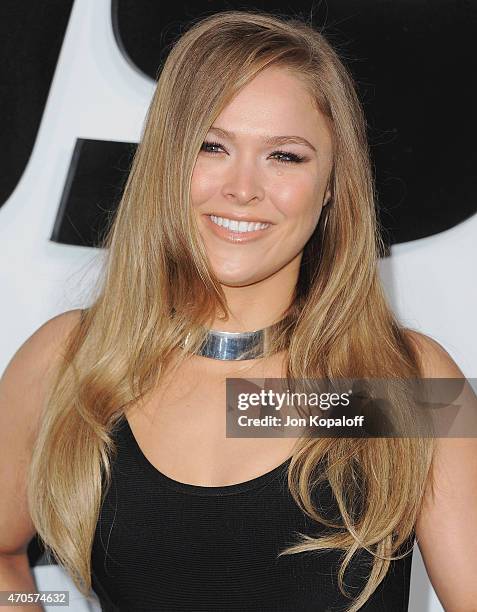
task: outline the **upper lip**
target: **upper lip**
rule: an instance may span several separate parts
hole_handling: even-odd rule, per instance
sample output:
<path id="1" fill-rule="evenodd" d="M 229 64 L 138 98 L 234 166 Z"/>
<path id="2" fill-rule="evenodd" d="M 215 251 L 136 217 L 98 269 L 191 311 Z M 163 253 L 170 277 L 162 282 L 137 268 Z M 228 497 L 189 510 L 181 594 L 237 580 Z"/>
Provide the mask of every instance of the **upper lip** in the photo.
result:
<path id="1" fill-rule="evenodd" d="M 238 222 L 243 221 L 247 222 L 264 223 L 272 224 L 272 222 L 267 220 L 257 218 L 248 216 L 240 215 L 233 213 L 227 213 L 213 212 L 211 213 L 206 213 L 210 216 L 213 215 L 213 216 L 225 218 L 238 221 Z"/>

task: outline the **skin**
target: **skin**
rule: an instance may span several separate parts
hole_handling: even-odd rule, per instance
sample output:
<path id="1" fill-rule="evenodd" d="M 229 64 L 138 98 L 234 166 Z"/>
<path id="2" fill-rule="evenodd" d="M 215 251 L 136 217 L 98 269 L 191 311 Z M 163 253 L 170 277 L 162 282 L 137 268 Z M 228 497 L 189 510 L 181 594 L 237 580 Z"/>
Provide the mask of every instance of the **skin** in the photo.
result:
<path id="1" fill-rule="evenodd" d="M 265 70 L 244 88 L 216 120 L 214 125 L 236 133 L 235 141 L 209 131 L 206 139 L 222 143 L 217 154 L 200 152 L 194 170 L 191 195 L 200 230 L 214 271 L 222 284 L 232 315 L 228 322 L 215 321 L 214 328 L 229 331 L 242 331 L 258 329 L 272 323 L 287 306 L 296 283 L 304 245 L 316 226 L 323 207 L 330 196 L 327 186 L 331 165 L 332 140 L 326 119 L 317 111 L 303 86 L 291 72 L 274 66 Z M 477 587 L 475 565 L 477 553 L 477 439 L 475 435 L 468 438 L 437 438 L 433 475 L 435 494 L 426 489 L 420 514 L 416 524 L 416 535 L 428 575 L 441 603 L 447 612 L 477 612 Z M 257 439 L 256 447 L 245 448 L 244 444 L 254 440 L 228 438 L 225 446 L 217 442 L 224 439 L 223 431 L 215 440 L 216 455 L 208 460 L 209 465 L 195 481 L 221 483 L 242 481 L 279 464 L 291 449 L 277 446 L 279 439 Z M 217 237 L 205 222 L 204 214 L 229 211 L 247 211 L 252 215 L 274 222 L 269 234 L 249 244 L 233 244 Z M 421 359 L 424 378 L 464 378 L 463 373 L 442 346 L 425 335 L 409 332 L 416 342 Z M 265 146 L 260 140 L 265 135 L 302 135 L 316 147 L 316 154 L 302 145 L 293 144 L 277 147 Z M 307 156 L 307 161 L 301 164 L 281 164 L 272 154 L 277 148 Z M 204 363 L 215 372 L 221 363 L 196 356 L 195 367 L 200 370 Z M 205 388 L 203 406 L 210 406 L 211 389 Z M 177 470 L 183 465 L 184 452 L 171 467 Z M 253 457 L 252 465 L 246 465 L 247 476 L 240 472 L 249 457 Z M 188 478 L 198 466 L 195 460 L 188 468 Z M 191 435 L 195 443 L 197 427 L 195 422 Z M 218 419 L 220 404 L 210 421 Z M 178 440 L 171 433 L 165 440 Z M 264 450 L 266 459 L 259 459 Z"/>
<path id="2" fill-rule="evenodd" d="M 212 328 L 226 331 L 247 331 L 259 329 L 279 320 L 290 303 L 298 277 L 304 247 L 316 228 L 323 208 L 332 196 L 328 187 L 333 158 L 332 135 L 327 118 L 318 111 L 312 98 L 298 76 L 284 67 L 270 67 L 260 73 L 225 107 L 209 130 L 195 163 L 191 186 L 191 200 L 198 227 L 213 271 L 223 287 L 230 313 L 227 322 L 216 318 Z M 227 377 L 275 378 L 284 376 L 285 353 L 278 353 L 270 357 L 239 361 L 216 360 L 190 354 L 178 373 L 167 376 L 139 411 L 128 415 L 136 437 L 154 465 L 176 480 L 208 486 L 217 486 L 245 481 L 273 469 L 288 457 L 297 440 L 289 437 L 251 438 L 227 437 L 224 417 L 224 397 Z M 243 234 L 230 239 L 217 235 L 208 217 L 211 213 L 225 217 L 237 215 L 251 219 L 268 221 L 271 225 L 252 241 L 243 241 Z M 312 146 L 295 142 L 265 143 L 264 137 L 295 136 L 308 141 Z"/>
<path id="3" fill-rule="evenodd" d="M 256 329 L 272 322 L 287 304 L 297 278 L 302 251 L 330 195 L 327 184 L 331 163 L 331 139 L 325 119 L 316 111 L 301 84 L 285 70 L 267 69 L 248 85 L 222 113 L 214 125 L 236 132 L 235 142 L 221 138 L 223 150 L 220 154 L 200 153 L 196 164 L 192 192 L 194 208 L 213 268 L 223 286 L 237 329 Z M 290 450 L 278 438 L 248 439 L 225 438 L 221 382 L 202 374 L 193 380 L 194 368 L 184 371 L 175 384 L 183 393 L 186 381 L 193 390 L 186 399 L 169 394 L 158 409 L 156 397 L 146 410 L 127 415 L 137 441 L 149 462 L 174 480 L 202 486 L 224 486 L 258 477 L 282 463 Z M 0 448 L 1 487 L 0 523 L 9 526 L 0 532 L 0 588 L 34 592 L 36 587 L 28 565 L 27 547 L 35 532 L 26 497 L 26 472 L 45 403 L 61 349 L 82 314 L 78 309 L 54 317 L 37 330 L 17 352 L 0 379 L 0 429 L 4 434 Z M 477 612 L 477 587 L 475 567 L 477 556 L 477 440 L 475 420 L 467 438 L 438 438 L 432 472 L 435 492 L 426 489 L 415 530 L 427 572 L 446 612 Z M 256 242 L 244 244 L 225 242 L 210 232 L 202 216 L 217 209 L 244 210 L 273 221 L 272 231 Z M 422 362 L 423 378 L 461 378 L 465 377 L 447 352 L 436 341 L 412 331 Z M 279 148 L 308 155 L 304 164 L 282 164 L 271 158 L 272 148 L 261 144 L 261 134 L 294 134 L 306 137 L 317 149 L 316 154 L 297 144 Z"/>
<path id="4" fill-rule="evenodd" d="M 197 158 L 192 177 L 191 198 L 193 208 L 210 263 L 224 290 L 231 314 L 229 321 L 215 320 L 213 329 L 228 331 L 248 331 L 262 328 L 280 319 L 291 300 L 297 280 L 304 247 L 317 225 L 323 208 L 331 198 L 328 183 L 332 167 L 332 137 L 327 118 L 318 110 L 304 85 L 292 71 L 284 67 L 270 67 L 264 70 L 242 89 L 217 118 L 208 133 Z M 257 240 L 242 243 L 228 241 L 215 234 L 206 215 L 219 214 L 236 214 L 268 221 L 272 224 Z M 314 149 L 300 143 L 265 144 L 264 136 L 299 136 L 307 140 Z M 300 163 L 293 163 L 293 155 L 304 158 Z M 218 132 L 216 128 L 232 133 L 234 137 Z"/>
<path id="5" fill-rule="evenodd" d="M 267 324 L 286 302 L 296 280 L 297 266 L 306 237 L 318 219 L 327 196 L 326 178 L 330 165 L 329 135 L 322 117 L 315 112 L 297 82 L 286 73 L 268 70 L 247 86 L 218 119 L 215 124 L 238 131 L 237 142 L 224 142 L 224 151 L 215 157 L 201 153 L 197 162 L 194 180 L 194 206 L 199 221 L 203 212 L 213 212 L 212 206 L 229 207 L 233 210 L 247 209 L 274 221 L 273 236 L 245 245 L 222 243 L 199 223 L 215 271 L 222 283 L 237 322 L 252 328 Z M 34 580 L 29 571 L 27 547 L 35 531 L 29 512 L 26 490 L 26 471 L 58 358 L 67 338 L 79 321 L 81 310 L 73 310 L 54 317 L 38 329 L 16 353 L 0 379 L 0 429 L 4 434 L 0 448 L 1 486 L 0 523 L 9 526 L 0 533 L 0 588 L 35 591 Z M 159 409 L 154 397 L 147 413 L 142 410 L 128 417 L 142 451 L 152 464 L 173 479 L 201 486 L 223 486 L 245 481 L 267 472 L 283 462 L 290 449 L 278 445 L 279 439 L 226 439 L 223 430 L 222 387 L 210 377 L 198 376 L 196 385 L 187 369 L 175 382 L 182 392 L 187 381 L 193 390 L 188 399 L 166 397 Z M 426 489 L 416 529 L 416 535 L 429 577 L 446 612 L 477 612 L 477 587 L 475 567 L 477 556 L 477 440 L 475 420 L 467 438 L 438 438 L 432 472 L 435 492 Z M 260 133 L 292 133 L 304 135 L 317 147 L 318 153 L 306 165 L 288 166 L 272 160 L 268 149 L 260 145 Z M 423 378 L 464 378 L 463 374 L 447 352 L 433 339 L 410 331 L 421 357 Z M 302 147 L 290 144 L 286 149 L 295 151 Z"/>

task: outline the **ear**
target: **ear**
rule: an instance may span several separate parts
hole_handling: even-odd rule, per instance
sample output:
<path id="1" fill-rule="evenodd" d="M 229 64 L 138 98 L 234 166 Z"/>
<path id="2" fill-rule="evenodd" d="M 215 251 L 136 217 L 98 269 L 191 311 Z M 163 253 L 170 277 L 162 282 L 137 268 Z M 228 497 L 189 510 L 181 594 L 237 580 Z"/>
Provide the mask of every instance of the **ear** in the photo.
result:
<path id="1" fill-rule="evenodd" d="M 328 189 L 326 192 L 323 202 L 323 207 L 325 207 L 331 199 L 331 191 Z"/>

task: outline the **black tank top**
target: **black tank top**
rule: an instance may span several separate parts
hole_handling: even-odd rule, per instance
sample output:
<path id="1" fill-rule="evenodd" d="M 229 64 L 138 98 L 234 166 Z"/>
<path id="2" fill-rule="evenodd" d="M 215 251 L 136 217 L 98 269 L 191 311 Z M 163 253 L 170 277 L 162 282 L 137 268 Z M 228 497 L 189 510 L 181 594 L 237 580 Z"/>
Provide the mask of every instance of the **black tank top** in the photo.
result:
<path id="1" fill-rule="evenodd" d="M 142 612 L 341 612 L 350 603 L 339 591 L 337 580 L 341 551 L 331 550 L 278 557 L 279 552 L 296 541 L 298 532 L 313 535 L 321 534 L 326 528 L 309 519 L 298 507 L 289 493 L 286 478 L 289 459 L 272 471 L 246 482 L 220 487 L 205 487 L 177 482 L 157 470 L 143 454 L 125 417 L 113 432 L 119 451 L 112 465 L 112 480 L 102 505 L 92 548 L 92 586 L 100 601 L 103 611 Z M 392 563 L 384 580 L 361 610 L 380 612 L 407 612 L 412 558 L 412 552 L 407 556 Z M 345 575 L 347 590 L 356 596 L 364 585 L 372 558 L 368 551 L 355 554 Z M 320 508 L 333 507 L 331 488 L 322 485 L 317 492 Z M 400 551 L 408 550 L 414 541 L 414 533 Z"/>

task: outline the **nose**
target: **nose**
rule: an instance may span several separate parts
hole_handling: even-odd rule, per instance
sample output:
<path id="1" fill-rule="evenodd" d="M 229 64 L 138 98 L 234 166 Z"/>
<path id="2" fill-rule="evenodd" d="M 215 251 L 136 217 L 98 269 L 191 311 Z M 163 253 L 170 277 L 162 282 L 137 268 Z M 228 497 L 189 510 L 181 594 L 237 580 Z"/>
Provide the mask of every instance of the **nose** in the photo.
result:
<path id="1" fill-rule="evenodd" d="M 265 192 L 260 171 L 252 159 L 247 159 L 243 158 L 240 160 L 236 160 L 229 170 L 225 178 L 222 190 L 222 194 L 227 200 L 241 204 L 246 204 L 263 200 Z"/>

